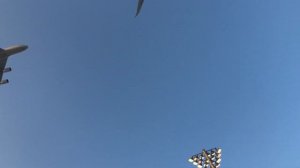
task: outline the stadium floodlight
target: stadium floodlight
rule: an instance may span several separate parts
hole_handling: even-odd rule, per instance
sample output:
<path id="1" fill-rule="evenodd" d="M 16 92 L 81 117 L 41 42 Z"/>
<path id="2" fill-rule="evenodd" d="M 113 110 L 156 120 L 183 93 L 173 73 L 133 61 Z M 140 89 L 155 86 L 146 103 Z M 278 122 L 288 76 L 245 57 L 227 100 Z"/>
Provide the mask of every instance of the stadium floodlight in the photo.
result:
<path id="1" fill-rule="evenodd" d="M 192 156 L 191 159 L 190 157 L 188 161 L 192 163 L 195 161 L 197 161 L 198 157 L 197 159 L 197 156 L 193 155 L 195 156 Z"/>
<path id="2" fill-rule="evenodd" d="M 212 148 L 214 149 L 207 150 L 203 149 L 201 153 L 194 155 L 190 158 L 189 157 L 189 162 L 194 163 L 192 164 L 198 167 L 196 168 L 220 168 L 221 159 L 221 155 L 222 149 L 220 148 Z"/>

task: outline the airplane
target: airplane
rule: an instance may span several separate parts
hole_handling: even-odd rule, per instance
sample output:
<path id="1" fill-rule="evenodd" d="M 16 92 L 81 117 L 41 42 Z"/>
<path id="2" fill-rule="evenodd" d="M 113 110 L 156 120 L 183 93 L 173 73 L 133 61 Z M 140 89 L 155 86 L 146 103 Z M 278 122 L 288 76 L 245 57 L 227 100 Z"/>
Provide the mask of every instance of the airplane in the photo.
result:
<path id="1" fill-rule="evenodd" d="M 3 74 L 11 71 L 12 70 L 11 67 L 6 67 L 6 63 L 8 59 L 9 56 L 16 54 L 23 51 L 27 49 L 29 47 L 26 45 L 17 45 L 15 46 L 14 46 L 2 49 L 0 47 L 0 85 L 6 84 L 10 82 L 9 81 L 8 79 L 2 80 Z"/>
<path id="2" fill-rule="evenodd" d="M 137 14 L 139 14 L 143 4 L 144 0 L 139 0 L 138 3 L 137 9 L 135 17 L 139 15 Z"/>

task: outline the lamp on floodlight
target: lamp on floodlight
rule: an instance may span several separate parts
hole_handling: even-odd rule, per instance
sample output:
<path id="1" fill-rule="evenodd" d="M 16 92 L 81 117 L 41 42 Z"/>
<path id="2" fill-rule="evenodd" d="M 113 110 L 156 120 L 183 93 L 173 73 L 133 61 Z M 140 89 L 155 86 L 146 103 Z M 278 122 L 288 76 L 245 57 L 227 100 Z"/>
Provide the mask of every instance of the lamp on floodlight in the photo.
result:
<path id="1" fill-rule="evenodd" d="M 188 161 L 192 163 L 194 165 L 198 167 L 196 168 L 220 168 L 221 159 L 221 155 L 222 149 L 220 148 L 212 148 L 214 149 L 207 150 L 203 149 L 201 153 L 194 155 L 191 157 L 190 157 Z"/>

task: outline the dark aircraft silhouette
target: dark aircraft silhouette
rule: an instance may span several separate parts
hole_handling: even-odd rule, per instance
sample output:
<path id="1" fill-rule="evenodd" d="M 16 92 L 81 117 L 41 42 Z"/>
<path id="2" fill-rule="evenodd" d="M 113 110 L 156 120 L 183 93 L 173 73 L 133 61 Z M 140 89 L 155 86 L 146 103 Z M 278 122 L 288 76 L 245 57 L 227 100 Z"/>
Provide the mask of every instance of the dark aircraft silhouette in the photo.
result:
<path id="1" fill-rule="evenodd" d="M 138 16 L 142 7 L 144 0 L 139 0 L 138 3 L 136 14 L 135 16 Z"/>
<path id="2" fill-rule="evenodd" d="M 3 80 L 2 81 L 3 73 L 10 72 L 12 69 L 10 67 L 6 67 L 5 68 L 8 57 L 15 54 L 23 51 L 27 49 L 29 47 L 25 45 L 16 45 L 18 46 L 13 46 L 8 48 L 2 49 L 0 47 L 0 85 L 5 84 L 7 84 L 9 81 L 7 79 Z"/>

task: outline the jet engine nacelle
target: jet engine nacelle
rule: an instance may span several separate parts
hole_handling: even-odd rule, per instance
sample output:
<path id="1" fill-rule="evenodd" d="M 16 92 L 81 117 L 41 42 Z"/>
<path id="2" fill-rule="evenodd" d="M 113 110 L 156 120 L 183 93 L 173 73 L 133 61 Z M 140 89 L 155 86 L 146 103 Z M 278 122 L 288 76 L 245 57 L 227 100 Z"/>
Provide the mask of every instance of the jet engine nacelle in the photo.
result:
<path id="1" fill-rule="evenodd" d="M 9 83 L 9 80 L 5 79 L 6 80 L 1 80 L 0 82 L 0 86 L 1 85 Z"/>
<path id="2" fill-rule="evenodd" d="M 4 69 L 3 72 L 4 73 L 6 73 L 12 71 L 12 68 L 10 67 L 8 67 Z"/>

